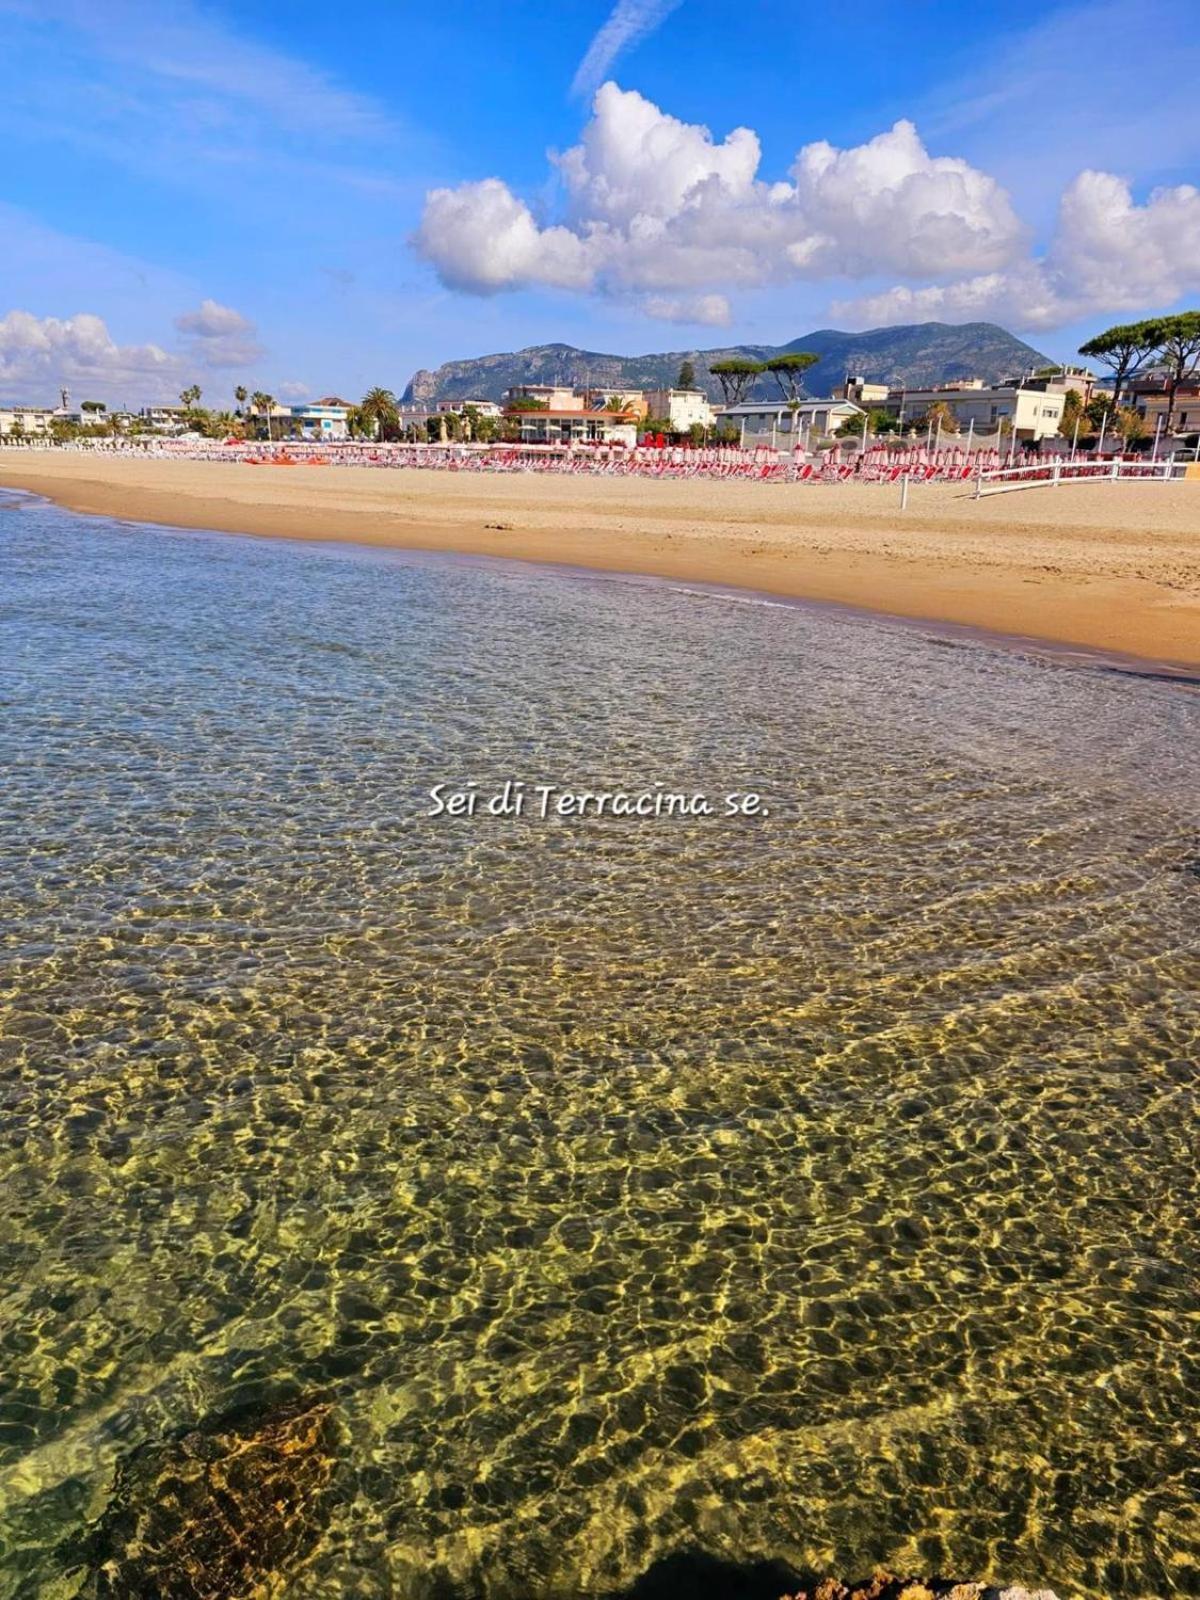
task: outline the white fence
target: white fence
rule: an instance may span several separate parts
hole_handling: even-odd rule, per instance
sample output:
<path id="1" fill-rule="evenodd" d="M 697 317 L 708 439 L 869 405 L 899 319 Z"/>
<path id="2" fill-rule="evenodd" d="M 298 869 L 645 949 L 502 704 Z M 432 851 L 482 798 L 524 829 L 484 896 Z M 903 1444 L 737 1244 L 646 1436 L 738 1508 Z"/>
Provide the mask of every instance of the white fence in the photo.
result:
<path id="1" fill-rule="evenodd" d="M 1056 487 L 1067 483 L 1093 481 L 1168 481 L 1178 470 L 1172 460 L 1128 460 L 1117 458 L 1110 461 L 1075 461 L 1060 457 L 1040 462 L 984 470 L 982 465 L 975 475 L 974 499 L 1013 490 L 1037 487 Z"/>

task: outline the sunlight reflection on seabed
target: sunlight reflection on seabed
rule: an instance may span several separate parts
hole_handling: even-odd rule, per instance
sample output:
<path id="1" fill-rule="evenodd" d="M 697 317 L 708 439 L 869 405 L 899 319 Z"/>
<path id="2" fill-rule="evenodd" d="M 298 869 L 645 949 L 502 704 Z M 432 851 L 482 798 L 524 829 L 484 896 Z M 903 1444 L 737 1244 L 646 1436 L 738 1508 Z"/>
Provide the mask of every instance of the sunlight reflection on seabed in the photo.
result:
<path id="1" fill-rule="evenodd" d="M 857 1573 L 873 1564 L 1037 1580 L 1085 1596 L 1193 1592 L 1200 1553 L 1195 1507 L 1197 1240 L 1200 702 L 1195 693 L 797 608 L 717 605 L 666 589 L 368 553 L 119 529 L 30 505 L 0 513 L 4 590 L 0 923 L 0 1260 L 0 1593 L 17 1595 L 221 1594 L 542 1596 L 612 1591 L 681 1546 Z M 429 821 L 430 785 L 515 778 L 602 788 L 651 783 L 767 796 L 768 821 Z M 190 1560 L 227 1588 L 183 1588 Z"/>

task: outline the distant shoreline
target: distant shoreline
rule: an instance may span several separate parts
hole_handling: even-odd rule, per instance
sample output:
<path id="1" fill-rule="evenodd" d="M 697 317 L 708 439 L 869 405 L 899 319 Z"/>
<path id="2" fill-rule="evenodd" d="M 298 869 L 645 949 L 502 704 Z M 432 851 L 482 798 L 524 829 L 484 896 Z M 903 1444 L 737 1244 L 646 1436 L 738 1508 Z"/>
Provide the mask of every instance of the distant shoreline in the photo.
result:
<path id="1" fill-rule="evenodd" d="M 1135 657 L 1154 664 L 1200 667 L 1200 484 L 1089 484 L 974 501 L 957 485 L 915 488 L 904 513 L 892 488 L 872 485 L 800 485 L 559 478 L 330 467 L 317 474 L 250 469 L 238 464 L 74 454 L 0 452 L 0 487 L 25 488 L 74 510 L 129 520 L 234 533 L 493 556 L 749 590 Z"/>

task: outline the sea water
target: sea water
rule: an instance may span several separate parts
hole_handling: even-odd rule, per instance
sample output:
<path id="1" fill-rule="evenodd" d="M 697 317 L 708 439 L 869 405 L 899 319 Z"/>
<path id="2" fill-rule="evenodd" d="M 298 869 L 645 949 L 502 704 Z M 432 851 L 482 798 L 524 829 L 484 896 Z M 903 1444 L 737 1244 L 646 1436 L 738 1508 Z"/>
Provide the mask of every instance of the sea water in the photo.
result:
<path id="1" fill-rule="evenodd" d="M 544 1596 L 613 1593 L 677 1550 L 860 1574 L 874 1565 L 1039 1582 L 1086 1597 L 1200 1593 L 1195 1438 L 1200 1417 L 1197 1081 L 1200 1052 L 1200 699 L 1194 686 L 864 617 L 528 567 L 120 526 L 9 499 L 0 530 L 0 1594 L 92 1594 L 120 1496 L 154 1529 L 155 1462 L 221 1419 L 300 1402 L 331 1408 L 332 1497 L 270 1582 L 291 1596 Z M 515 783 L 578 790 L 760 795 L 761 815 L 434 815 L 433 786 L 494 794 Z"/>

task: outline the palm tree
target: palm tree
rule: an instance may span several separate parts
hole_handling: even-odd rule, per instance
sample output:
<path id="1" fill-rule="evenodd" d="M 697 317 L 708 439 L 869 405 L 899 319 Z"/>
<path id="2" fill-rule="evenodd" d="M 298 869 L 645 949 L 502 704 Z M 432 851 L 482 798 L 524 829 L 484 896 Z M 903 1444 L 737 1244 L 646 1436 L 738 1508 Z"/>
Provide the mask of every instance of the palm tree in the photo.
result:
<path id="1" fill-rule="evenodd" d="M 268 441 L 273 438 L 271 416 L 275 403 L 274 397 L 263 391 L 256 391 L 250 398 L 252 410 L 257 414 L 266 416 Z"/>
<path id="2" fill-rule="evenodd" d="M 198 405 L 202 392 L 198 385 L 194 384 L 181 392 L 180 397 L 181 404 L 189 411 Z"/>
<path id="3" fill-rule="evenodd" d="M 385 388 L 376 387 L 369 390 L 358 407 L 359 414 L 365 423 L 372 428 L 376 439 L 383 438 L 387 429 L 399 427 L 399 415 L 397 402 L 393 392 Z"/>
<path id="4" fill-rule="evenodd" d="M 238 414 L 241 415 L 247 399 L 247 390 L 244 385 L 239 385 L 234 389 L 235 400 L 237 404 Z"/>
<path id="5" fill-rule="evenodd" d="M 209 437 L 216 438 L 226 437 L 232 434 L 239 428 L 241 418 L 229 411 L 209 412 L 206 432 Z"/>

